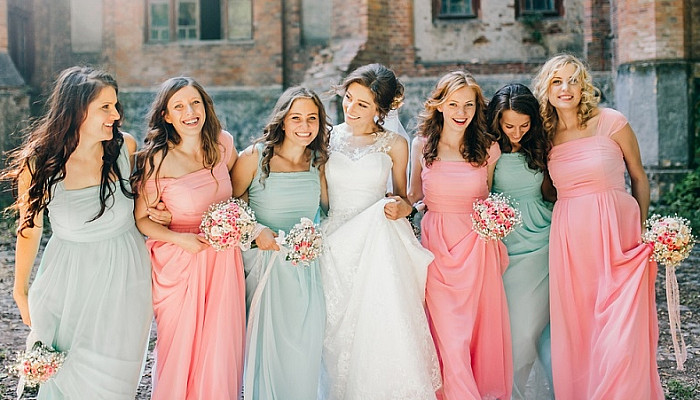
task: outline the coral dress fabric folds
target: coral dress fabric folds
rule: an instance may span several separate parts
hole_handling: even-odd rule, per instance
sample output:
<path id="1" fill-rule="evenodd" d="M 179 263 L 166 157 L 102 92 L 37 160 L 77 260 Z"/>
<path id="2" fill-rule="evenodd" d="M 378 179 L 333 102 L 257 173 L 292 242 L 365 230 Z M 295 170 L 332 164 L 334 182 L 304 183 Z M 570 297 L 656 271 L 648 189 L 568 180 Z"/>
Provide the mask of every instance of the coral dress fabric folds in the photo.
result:
<path id="1" fill-rule="evenodd" d="M 174 244 L 148 239 L 147 244 L 150 251 L 153 268 L 153 304 L 157 325 L 156 361 L 154 379 L 153 399 L 209 399 L 236 399 L 240 394 L 243 369 L 245 318 L 245 290 L 241 255 L 238 247 L 218 252 L 210 247 L 193 255 Z M 230 134 L 223 132 L 218 139 L 224 148 L 221 161 L 212 170 L 201 169 L 177 178 L 159 179 L 160 197 L 172 214 L 170 229 L 180 232 L 198 232 L 202 216 L 211 204 L 228 199 L 233 192 L 226 163 L 233 149 L 233 140 Z M 153 191 L 156 183 L 151 179 L 147 183 Z"/>
<path id="2" fill-rule="evenodd" d="M 550 240 L 550 285 L 552 360 L 555 397 L 559 399 L 664 399 L 657 368 L 656 355 L 658 332 L 655 298 L 656 263 L 649 260 L 651 249 L 640 243 L 641 227 L 639 205 L 625 189 L 624 175 L 625 167 L 622 151 L 611 136 L 627 124 L 625 117 L 613 109 L 601 109 L 595 135 L 557 145 L 550 152 L 550 173 L 559 195 L 553 213 Z"/>
<path id="3" fill-rule="evenodd" d="M 433 335 L 442 367 L 443 389 L 439 394 L 442 398 L 452 400 L 481 399 L 510 399 L 513 378 L 511 341 L 507 303 L 501 276 L 509 263 L 506 248 L 501 241 L 484 241 L 472 228 L 471 215 L 473 202 L 488 197 L 487 166 L 475 167 L 471 163 L 459 161 L 454 162 L 435 160 L 430 167 L 424 166 L 422 170 L 424 201 L 429 209 L 422 220 L 422 242 L 435 256 L 434 262 L 429 266 L 426 287 L 426 302 Z M 489 150 L 489 163 L 495 163 L 500 155 L 498 144 L 494 143 Z"/>

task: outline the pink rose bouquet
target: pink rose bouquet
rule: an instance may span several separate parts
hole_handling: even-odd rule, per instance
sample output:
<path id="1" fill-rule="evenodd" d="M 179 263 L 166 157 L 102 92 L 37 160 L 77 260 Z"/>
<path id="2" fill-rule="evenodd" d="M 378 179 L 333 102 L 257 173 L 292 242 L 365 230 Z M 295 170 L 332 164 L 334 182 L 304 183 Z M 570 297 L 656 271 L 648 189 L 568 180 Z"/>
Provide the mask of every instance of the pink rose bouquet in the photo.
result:
<path id="1" fill-rule="evenodd" d="M 474 201 L 473 210 L 471 214 L 471 218 L 474 231 L 484 240 L 498 240 L 502 239 L 515 229 L 518 225 L 522 223 L 522 216 L 519 210 L 512 206 L 509 198 L 503 194 L 497 193 L 491 193 L 486 199 Z"/>
<path id="2" fill-rule="evenodd" d="M 32 349 L 18 353 L 16 361 L 8 366 L 8 370 L 20 378 L 20 389 L 18 389 L 18 396 L 23 390 L 24 386 L 33 387 L 44 383 L 53 377 L 61 367 L 66 357 L 66 353 L 57 351 L 37 340 L 33 345 Z"/>
<path id="3" fill-rule="evenodd" d="M 652 259 L 665 266 L 666 278 L 666 293 L 670 327 L 675 356 L 678 370 L 684 370 L 684 363 L 687 358 L 687 348 L 681 333 L 680 320 L 680 303 L 679 290 L 675 270 L 683 260 L 688 257 L 695 243 L 689 221 L 684 218 L 676 216 L 665 216 L 653 215 L 645 222 L 646 230 L 642 236 L 642 241 L 652 247 Z"/>
<path id="4" fill-rule="evenodd" d="M 247 249 L 251 241 L 255 239 L 253 236 L 256 226 L 256 219 L 253 211 L 244 200 L 236 198 L 231 199 L 217 203 L 211 205 L 203 217 L 200 225 L 200 229 L 212 247 L 217 251 L 224 250 L 236 246 Z"/>
<path id="5" fill-rule="evenodd" d="M 695 241 L 689 221 L 684 218 L 676 216 L 672 217 L 668 216 L 664 217 L 657 215 L 653 215 L 645 222 L 646 230 L 642 237 L 643 242 L 652 245 L 653 249 L 653 255 L 654 260 L 667 267 L 677 267 L 682 261 L 688 257 L 694 245 Z"/>
<path id="6" fill-rule="evenodd" d="M 295 225 L 284 238 L 284 245 L 288 250 L 286 256 L 286 260 L 291 262 L 294 265 L 301 264 L 306 267 L 322 253 L 322 235 L 318 225 L 314 224 L 309 218 L 301 218 L 300 222 Z"/>

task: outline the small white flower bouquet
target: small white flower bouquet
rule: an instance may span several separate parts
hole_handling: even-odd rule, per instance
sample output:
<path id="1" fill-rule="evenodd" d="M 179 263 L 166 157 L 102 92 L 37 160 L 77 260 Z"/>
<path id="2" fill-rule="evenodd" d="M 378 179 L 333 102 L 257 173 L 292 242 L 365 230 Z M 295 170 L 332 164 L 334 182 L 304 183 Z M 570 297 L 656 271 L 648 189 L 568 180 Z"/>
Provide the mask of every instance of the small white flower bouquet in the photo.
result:
<path id="1" fill-rule="evenodd" d="M 18 397 L 22 394 L 24 387 L 34 387 L 46 382 L 56 374 L 63 364 L 66 358 L 66 353 L 57 351 L 37 340 L 30 350 L 19 352 L 15 361 L 7 367 L 9 371 L 20 378 L 20 384 L 18 390 Z"/>
<path id="2" fill-rule="evenodd" d="M 200 225 L 200 229 L 211 246 L 217 251 L 225 250 L 236 245 L 246 250 L 254 238 L 253 235 L 255 230 L 256 224 L 255 214 L 245 201 L 237 198 L 231 198 L 231 199 L 217 203 L 211 205 L 203 217 Z"/>
<path id="3" fill-rule="evenodd" d="M 321 232 L 318 225 L 314 224 L 309 218 L 301 218 L 300 222 L 296 224 L 284 237 L 284 245 L 287 249 L 286 260 L 291 262 L 295 266 L 299 264 L 307 266 L 321 254 L 323 241 Z"/>
<path id="4" fill-rule="evenodd" d="M 486 199 L 474 201 L 473 210 L 471 214 L 472 223 L 474 231 L 484 240 L 499 240 L 504 238 L 515 229 L 518 225 L 522 223 L 522 216 L 520 211 L 511 205 L 510 199 L 505 195 L 498 193 L 491 193 Z"/>
<path id="5" fill-rule="evenodd" d="M 652 259 L 665 266 L 666 278 L 666 294 L 670 328 L 676 361 L 678 370 L 684 370 L 684 363 L 687 358 L 687 349 L 681 332 L 680 305 L 679 287 L 677 281 L 675 270 L 683 260 L 689 256 L 695 243 L 689 221 L 684 218 L 676 216 L 665 216 L 653 215 L 645 222 L 646 230 L 642 236 L 642 241 L 652 247 Z"/>
<path id="6" fill-rule="evenodd" d="M 684 218 L 676 216 L 671 217 L 667 216 L 663 217 L 655 214 L 648 219 L 645 224 L 647 230 L 642 237 L 643 242 L 653 246 L 653 257 L 655 261 L 667 267 L 675 267 L 688 257 L 695 243 L 695 239 L 692 233 L 692 229 L 688 220 Z"/>

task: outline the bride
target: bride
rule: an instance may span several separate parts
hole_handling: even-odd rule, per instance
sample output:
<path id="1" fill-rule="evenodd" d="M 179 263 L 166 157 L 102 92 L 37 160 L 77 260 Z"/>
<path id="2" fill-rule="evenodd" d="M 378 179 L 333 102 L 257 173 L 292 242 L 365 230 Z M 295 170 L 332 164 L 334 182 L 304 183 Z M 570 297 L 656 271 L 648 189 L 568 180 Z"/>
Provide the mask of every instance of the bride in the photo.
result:
<path id="1" fill-rule="evenodd" d="M 323 353 L 324 370 L 321 397 L 327 399 L 435 399 L 434 391 L 440 386 L 439 365 L 424 310 L 424 296 L 427 267 L 434 257 L 419 244 L 406 218 L 412 210 L 406 198 L 406 169 L 408 161 L 408 141 L 398 134 L 384 129 L 382 125 L 389 110 L 397 107 L 403 96 L 403 88 L 392 71 L 379 63 L 361 67 L 350 74 L 341 85 L 345 122 L 333 128 L 330 145 L 331 151 L 326 170 L 330 208 L 328 218 L 324 223 L 326 250 L 320 259 L 327 310 L 327 322 Z M 394 196 L 384 197 L 390 177 Z"/>

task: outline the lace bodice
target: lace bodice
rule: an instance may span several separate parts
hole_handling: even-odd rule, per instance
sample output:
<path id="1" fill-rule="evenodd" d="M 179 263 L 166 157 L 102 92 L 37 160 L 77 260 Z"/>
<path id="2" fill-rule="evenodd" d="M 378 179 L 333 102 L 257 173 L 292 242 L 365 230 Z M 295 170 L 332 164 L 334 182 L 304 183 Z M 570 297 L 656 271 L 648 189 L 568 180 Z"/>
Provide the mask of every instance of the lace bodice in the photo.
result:
<path id="1" fill-rule="evenodd" d="M 371 145 L 355 147 L 350 141 L 351 133 L 346 124 L 341 124 L 333 128 L 330 143 L 330 156 L 326 166 L 326 176 L 328 188 L 330 208 L 329 217 L 350 217 L 374 203 L 385 196 L 387 182 L 390 176 L 393 163 L 388 153 L 399 135 L 390 131 L 384 131 L 373 133 L 374 141 Z"/>

